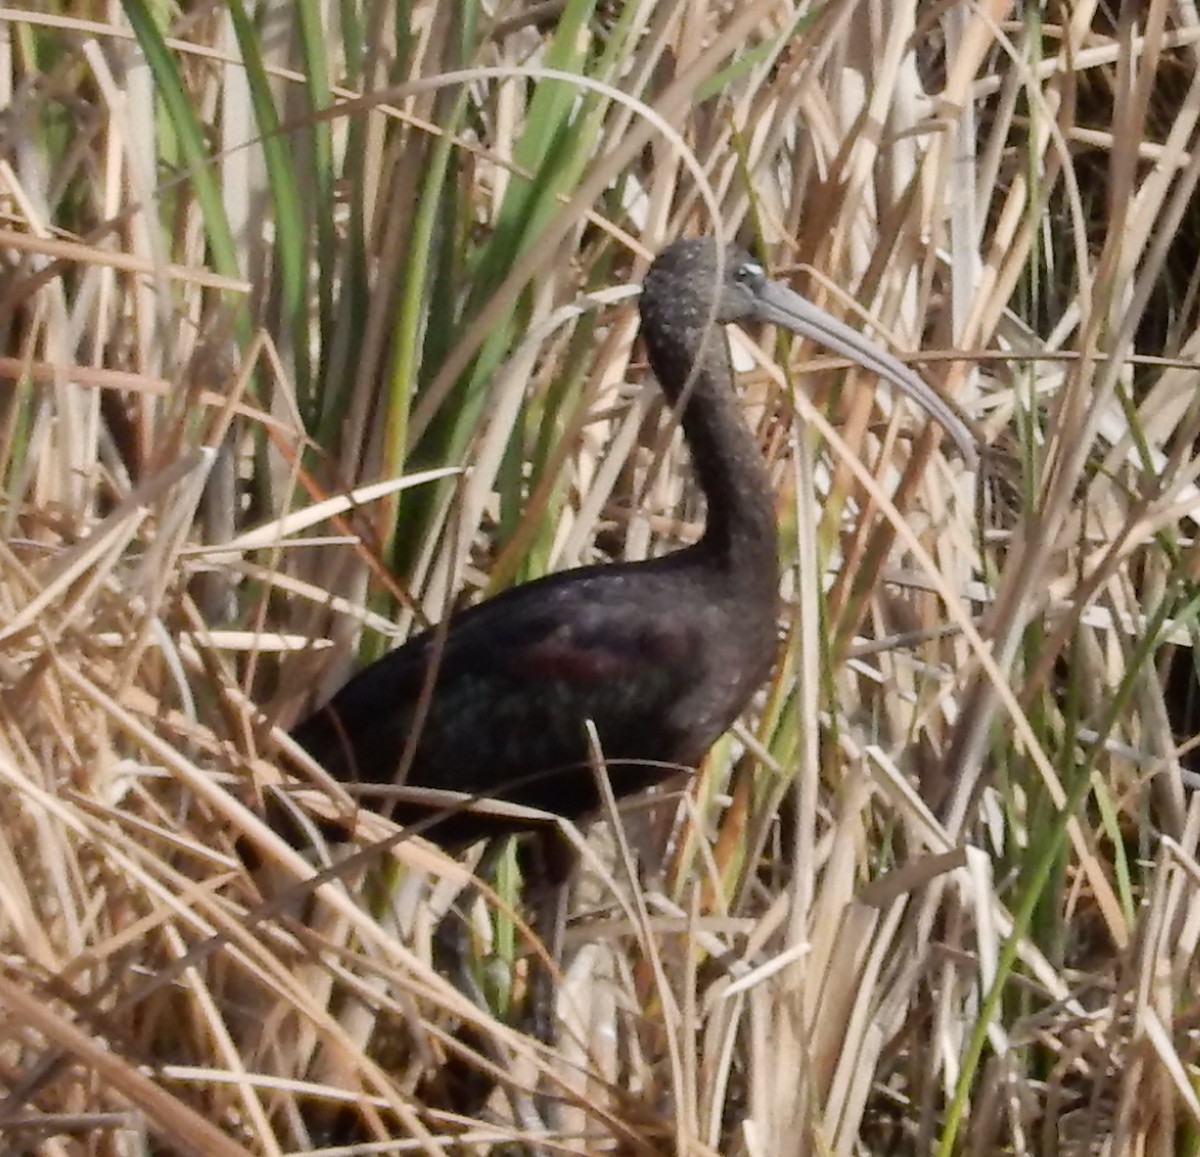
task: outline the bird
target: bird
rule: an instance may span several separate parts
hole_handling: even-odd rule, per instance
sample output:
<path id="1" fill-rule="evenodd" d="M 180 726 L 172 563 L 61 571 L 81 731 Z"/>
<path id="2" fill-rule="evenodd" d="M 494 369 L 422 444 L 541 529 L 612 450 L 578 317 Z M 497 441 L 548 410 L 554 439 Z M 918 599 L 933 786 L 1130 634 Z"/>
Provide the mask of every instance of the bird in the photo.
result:
<path id="1" fill-rule="evenodd" d="M 408 787 L 444 789 L 531 807 L 578 823 L 602 809 L 587 724 L 593 729 L 614 794 L 624 799 L 696 766 L 768 679 L 776 658 L 779 570 L 774 492 L 763 455 L 740 411 L 725 324 L 740 322 L 771 323 L 808 336 L 886 378 L 926 410 L 974 465 L 975 444 L 969 426 L 929 385 L 892 356 L 767 274 L 762 264 L 741 247 L 702 237 L 674 241 L 656 257 L 645 276 L 639 303 L 642 341 L 659 387 L 677 414 L 706 505 L 705 527 L 697 542 L 655 558 L 578 567 L 519 585 L 453 614 L 355 674 L 330 700 L 291 731 L 292 740 L 336 779 L 346 783 L 392 785 L 402 771 Z M 485 837 L 541 830 L 537 820 L 483 814 L 464 806 L 442 812 L 393 798 L 375 807 L 405 826 L 423 819 L 422 834 L 445 849 L 461 849 Z"/>

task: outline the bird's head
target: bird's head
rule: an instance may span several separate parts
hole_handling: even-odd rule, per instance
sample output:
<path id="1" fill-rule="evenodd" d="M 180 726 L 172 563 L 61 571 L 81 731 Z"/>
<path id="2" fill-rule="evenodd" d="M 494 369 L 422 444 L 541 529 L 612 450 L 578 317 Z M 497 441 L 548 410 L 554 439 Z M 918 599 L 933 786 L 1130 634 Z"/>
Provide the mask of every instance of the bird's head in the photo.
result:
<path id="1" fill-rule="evenodd" d="M 706 344 L 713 327 L 743 320 L 774 324 L 811 339 L 886 379 L 934 418 L 952 438 L 970 467 L 978 461 L 977 441 L 969 426 L 956 410 L 914 372 L 870 340 L 794 292 L 789 286 L 769 278 L 762 265 L 738 245 L 719 246 L 712 238 L 691 238 L 673 242 L 656 257 L 644 280 L 640 302 L 643 333 L 662 386 L 669 391 L 674 383 L 663 381 L 663 368 L 672 364 L 688 366 Z"/>
<path id="2" fill-rule="evenodd" d="M 668 246 L 653 262 L 643 284 L 641 307 L 644 326 L 724 324 L 761 317 L 760 300 L 762 288 L 769 280 L 762 265 L 738 245 L 719 246 L 712 238 L 685 238 Z"/>

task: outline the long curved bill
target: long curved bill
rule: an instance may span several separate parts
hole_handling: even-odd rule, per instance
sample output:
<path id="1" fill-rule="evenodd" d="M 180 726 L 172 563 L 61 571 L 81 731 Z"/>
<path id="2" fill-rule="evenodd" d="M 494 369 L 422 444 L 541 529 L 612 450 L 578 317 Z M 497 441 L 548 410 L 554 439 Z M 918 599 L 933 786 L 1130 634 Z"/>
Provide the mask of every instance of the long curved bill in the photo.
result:
<path id="1" fill-rule="evenodd" d="M 933 418 L 954 442 L 969 467 L 974 468 L 978 462 L 978 445 L 971 429 L 946 400 L 909 368 L 867 338 L 816 306 L 780 282 L 768 280 L 757 288 L 759 318 L 813 340 L 884 378 Z"/>

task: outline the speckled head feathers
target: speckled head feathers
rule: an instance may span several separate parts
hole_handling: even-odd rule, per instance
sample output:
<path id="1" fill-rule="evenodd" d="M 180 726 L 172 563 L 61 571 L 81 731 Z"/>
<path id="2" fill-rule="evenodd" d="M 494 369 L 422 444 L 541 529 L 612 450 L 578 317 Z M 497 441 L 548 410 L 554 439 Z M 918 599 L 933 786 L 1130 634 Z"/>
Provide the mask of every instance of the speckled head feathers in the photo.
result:
<path id="1" fill-rule="evenodd" d="M 758 312 L 757 287 L 767 280 L 764 268 L 737 244 L 721 247 L 711 238 L 688 238 L 673 243 L 661 252 L 651 266 L 644 281 L 640 306 L 643 321 L 647 326 L 702 325 L 709 320 L 724 324 L 755 316 Z"/>

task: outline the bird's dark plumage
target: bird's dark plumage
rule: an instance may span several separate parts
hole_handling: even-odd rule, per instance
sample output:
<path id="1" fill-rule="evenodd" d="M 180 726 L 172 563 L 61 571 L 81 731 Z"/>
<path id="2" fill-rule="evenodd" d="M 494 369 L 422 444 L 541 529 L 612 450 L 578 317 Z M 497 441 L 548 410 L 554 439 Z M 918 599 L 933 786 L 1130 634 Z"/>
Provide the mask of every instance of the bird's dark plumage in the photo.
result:
<path id="1" fill-rule="evenodd" d="M 739 410 L 723 323 L 745 320 L 771 321 L 809 332 L 857 358 L 868 347 L 894 381 L 903 368 L 844 327 L 830 338 L 826 316 L 774 281 L 744 250 L 688 239 L 667 247 L 648 271 L 641 299 L 642 333 L 653 370 L 668 400 L 680 407 L 681 422 L 707 502 L 707 529 L 697 544 L 655 560 L 580 568 L 519 586 L 455 615 L 362 671 L 292 733 L 297 742 L 340 781 L 394 783 L 415 725 L 425 683 L 434 679 L 406 775 L 408 785 L 455 790 L 533 806 L 572 819 L 583 819 L 599 807 L 584 723 L 593 722 L 615 792 L 627 796 L 697 763 L 742 710 L 769 673 L 775 652 L 778 568 L 773 498 L 764 462 Z M 428 829 L 427 836 L 449 848 L 520 826 L 460 811 Z M 919 381 L 899 383 L 947 424 Z M 408 805 L 390 810 L 404 822 L 420 817 Z"/>

